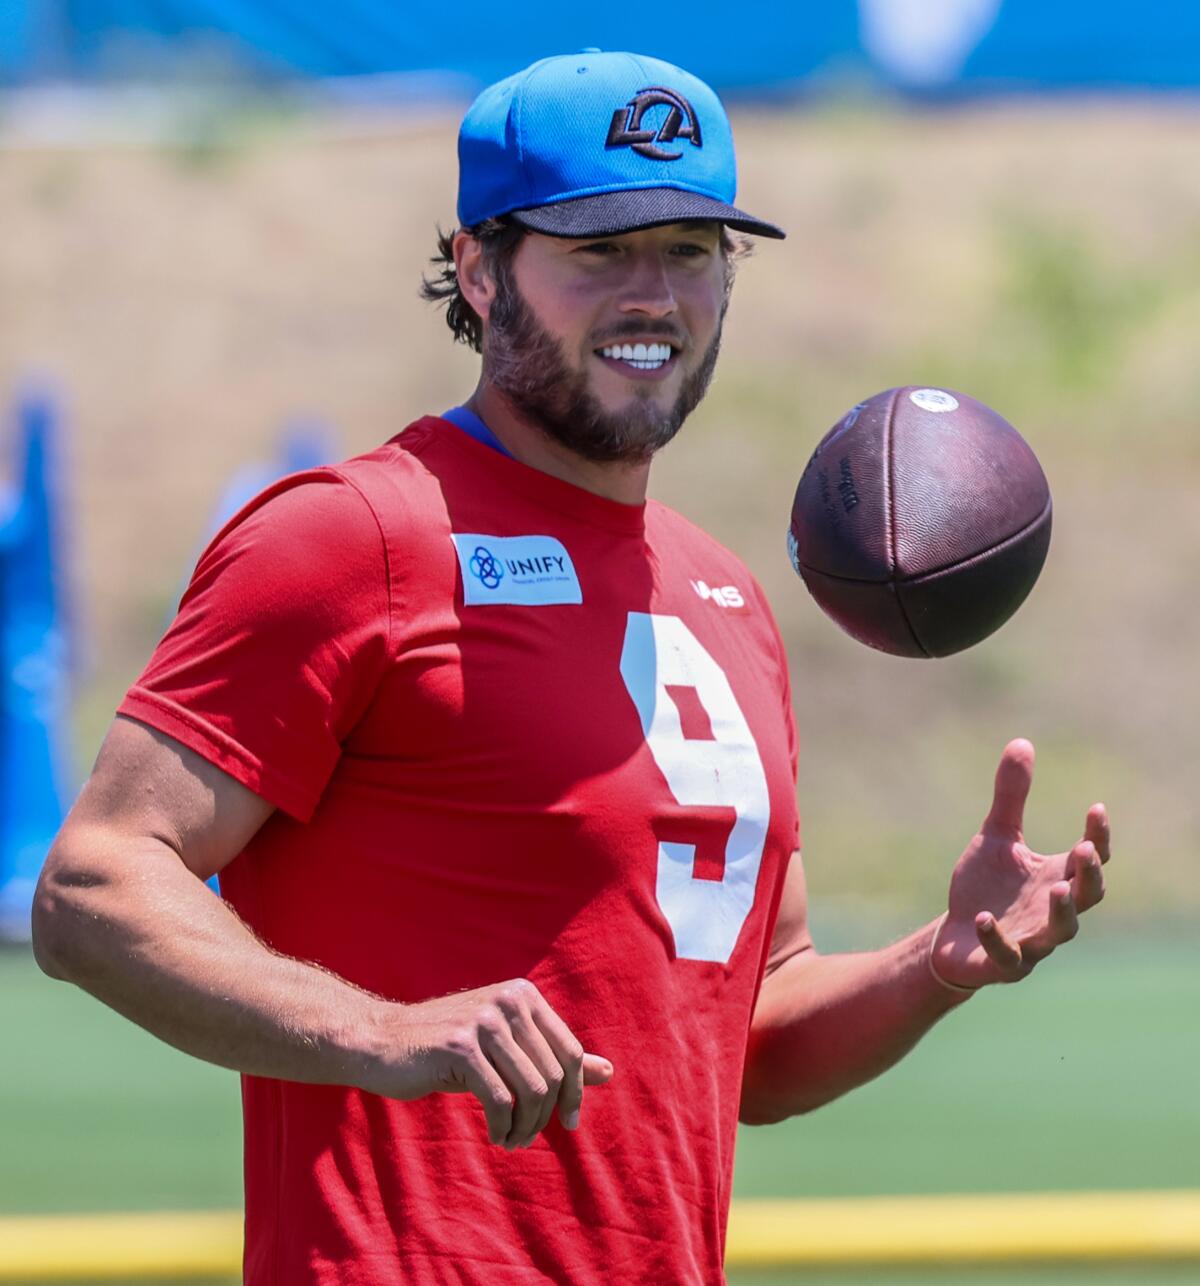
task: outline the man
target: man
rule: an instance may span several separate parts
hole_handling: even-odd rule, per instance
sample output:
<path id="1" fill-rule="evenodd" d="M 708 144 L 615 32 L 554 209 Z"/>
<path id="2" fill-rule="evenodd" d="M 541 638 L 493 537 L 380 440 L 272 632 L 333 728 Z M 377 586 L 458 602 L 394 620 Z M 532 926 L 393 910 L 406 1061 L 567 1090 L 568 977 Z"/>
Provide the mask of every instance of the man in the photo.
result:
<path id="1" fill-rule="evenodd" d="M 1076 930 L 1076 915 L 1100 899 L 1109 832 L 1098 804 L 1071 851 L 1042 858 L 1020 839 L 1033 748 L 1018 740 L 1003 752 L 991 814 L 954 869 L 947 913 L 892 947 L 859 955 L 818 957 L 809 937 L 795 807 L 795 742 L 784 653 L 760 588 L 732 554 L 645 495 L 650 462 L 702 396 L 714 366 L 739 233 L 783 234 L 736 207 L 732 136 L 716 95 L 684 71 L 648 58 L 593 52 L 546 60 L 483 92 L 461 127 L 460 231 L 444 240 L 441 284 L 452 329 L 483 352 L 481 381 L 466 406 L 416 423 L 371 455 L 283 481 L 239 514 L 205 552 L 173 626 L 127 698 L 43 874 L 35 921 L 38 959 L 181 1049 L 243 1073 L 246 1134 L 246 1280 L 253 1283 L 719 1283 L 737 1118 L 762 1123 L 814 1108 L 884 1070 L 979 986 L 1017 979 Z M 697 580 L 727 588 L 720 601 L 694 593 Z M 219 870 L 224 902 L 201 883 Z"/>

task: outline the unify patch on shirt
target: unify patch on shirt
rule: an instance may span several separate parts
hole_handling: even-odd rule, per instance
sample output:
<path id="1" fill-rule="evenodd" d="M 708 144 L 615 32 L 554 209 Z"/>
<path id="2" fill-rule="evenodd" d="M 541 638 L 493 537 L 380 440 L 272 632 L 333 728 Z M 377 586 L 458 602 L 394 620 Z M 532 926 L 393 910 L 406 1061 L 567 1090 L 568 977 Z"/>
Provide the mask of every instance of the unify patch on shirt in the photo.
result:
<path id="1" fill-rule="evenodd" d="M 555 538 L 543 535 L 501 537 L 472 533 L 452 533 L 460 566 L 464 589 L 464 605 L 503 604 L 531 606 L 557 604 L 577 604 L 582 602 L 582 592 L 574 566 L 563 544 Z"/>

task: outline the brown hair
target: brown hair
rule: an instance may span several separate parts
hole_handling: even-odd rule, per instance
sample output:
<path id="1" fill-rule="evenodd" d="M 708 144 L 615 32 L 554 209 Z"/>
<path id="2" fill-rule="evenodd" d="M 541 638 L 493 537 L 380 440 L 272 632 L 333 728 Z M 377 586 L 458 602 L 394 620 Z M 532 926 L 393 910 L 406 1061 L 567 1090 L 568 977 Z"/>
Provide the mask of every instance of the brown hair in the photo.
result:
<path id="1" fill-rule="evenodd" d="M 458 281 L 453 252 L 453 242 L 458 230 L 447 233 L 438 228 L 437 254 L 430 259 L 436 270 L 433 276 L 423 276 L 420 291 L 421 298 L 438 305 L 444 305 L 446 321 L 456 341 L 466 344 L 476 352 L 482 352 L 483 322 L 463 296 Z M 526 229 L 514 220 L 502 216 L 462 230 L 480 242 L 484 264 L 491 275 L 504 277 L 518 246 L 526 233 Z"/>

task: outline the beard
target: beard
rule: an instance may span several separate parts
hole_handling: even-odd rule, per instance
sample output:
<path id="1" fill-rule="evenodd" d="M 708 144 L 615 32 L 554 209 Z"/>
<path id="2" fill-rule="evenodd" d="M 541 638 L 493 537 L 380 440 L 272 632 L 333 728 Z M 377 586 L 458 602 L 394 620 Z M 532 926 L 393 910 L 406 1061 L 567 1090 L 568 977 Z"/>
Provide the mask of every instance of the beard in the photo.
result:
<path id="1" fill-rule="evenodd" d="M 654 399 L 652 385 L 633 393 L 628 404 L 618 411 L 607 411 L 589 389 L 586 371 L 571 365 L 559 340 L 543 327 L 507 271 L 497 271 L 497 293 L 490 310 L 483 349 L 484 375 L 520 415 L 554 440 L 590 462 L 645 462 L 670 441 L 707 392 L 717 361 L 728 290 L 715 335 L 695 369 L 685 375 L 673 404 L 663 408 Z M 627 338 L 659 338 L 682 347 L 679 329 L 668 322 L 630 319 L 605 331 L 605 345 Z"/>

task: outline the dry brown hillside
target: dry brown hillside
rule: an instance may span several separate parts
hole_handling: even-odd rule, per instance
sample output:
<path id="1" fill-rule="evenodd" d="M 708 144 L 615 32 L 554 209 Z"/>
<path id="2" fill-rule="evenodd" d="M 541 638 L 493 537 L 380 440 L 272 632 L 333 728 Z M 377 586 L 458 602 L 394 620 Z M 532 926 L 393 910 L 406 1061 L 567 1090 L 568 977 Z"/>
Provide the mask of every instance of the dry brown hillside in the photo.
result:
<path id="1" fill-rule="evenodd" d="M 1092 798 L 1110 802 L 1120 844 L 1107 917 L 1185 916 L 1200 904 L 1200 745 L 1196 669 L 1200 543 L 1200 170 L 1195 111 L 1179 106 L 1055 104 L 912 116 L 846 109 L 737 118 L 745 206 L 789 228 L 785 244 L 765 244 L 741 270 L 715 389 L 657 469 L 656 492 L 715 532 L 747 560 L 775 602 L 791 653 L 803 745 L 801 792 L 807 860 L 821 927 L 935 910 L 952 860 L 986 806 L 994 757 L 1010 735 L 1031 735 L 1041 752 L 1030 830 L 1035 845 L 1070 843 Z M 437 223 L 452 221 L 454 120 L 449 115 L 353 136 L 298 119 L 245 135 L 223 130 L 202 146 L 43 151 L 0 149 L 0 396 L 30 370 L 51 373 L 68 392 L 76 583 L 88 642 L 78 715 L 83 758 L 90 758 L 114 704 L 152 646 L 223 484 L 238 465 L 269 453 L 285 417 L 316 413 L 336 425 L 347 455 L 387 438 L 417 414 L 455 403 L 472 387 L 474 364 L 414 292 Z M 918 381 L 959 387 L 995 405 L 1021 428 L 1043 458 L 1056 498 L 1056 533 L 1048 567 L 1029 604 L 997 637 L 958 659 L 922 663 L 876 656 L 842 636 L 811 604 L 785 558 L 783 532 L 795 478 L 816 437 L 853 401 L 892 384 Z"/>

